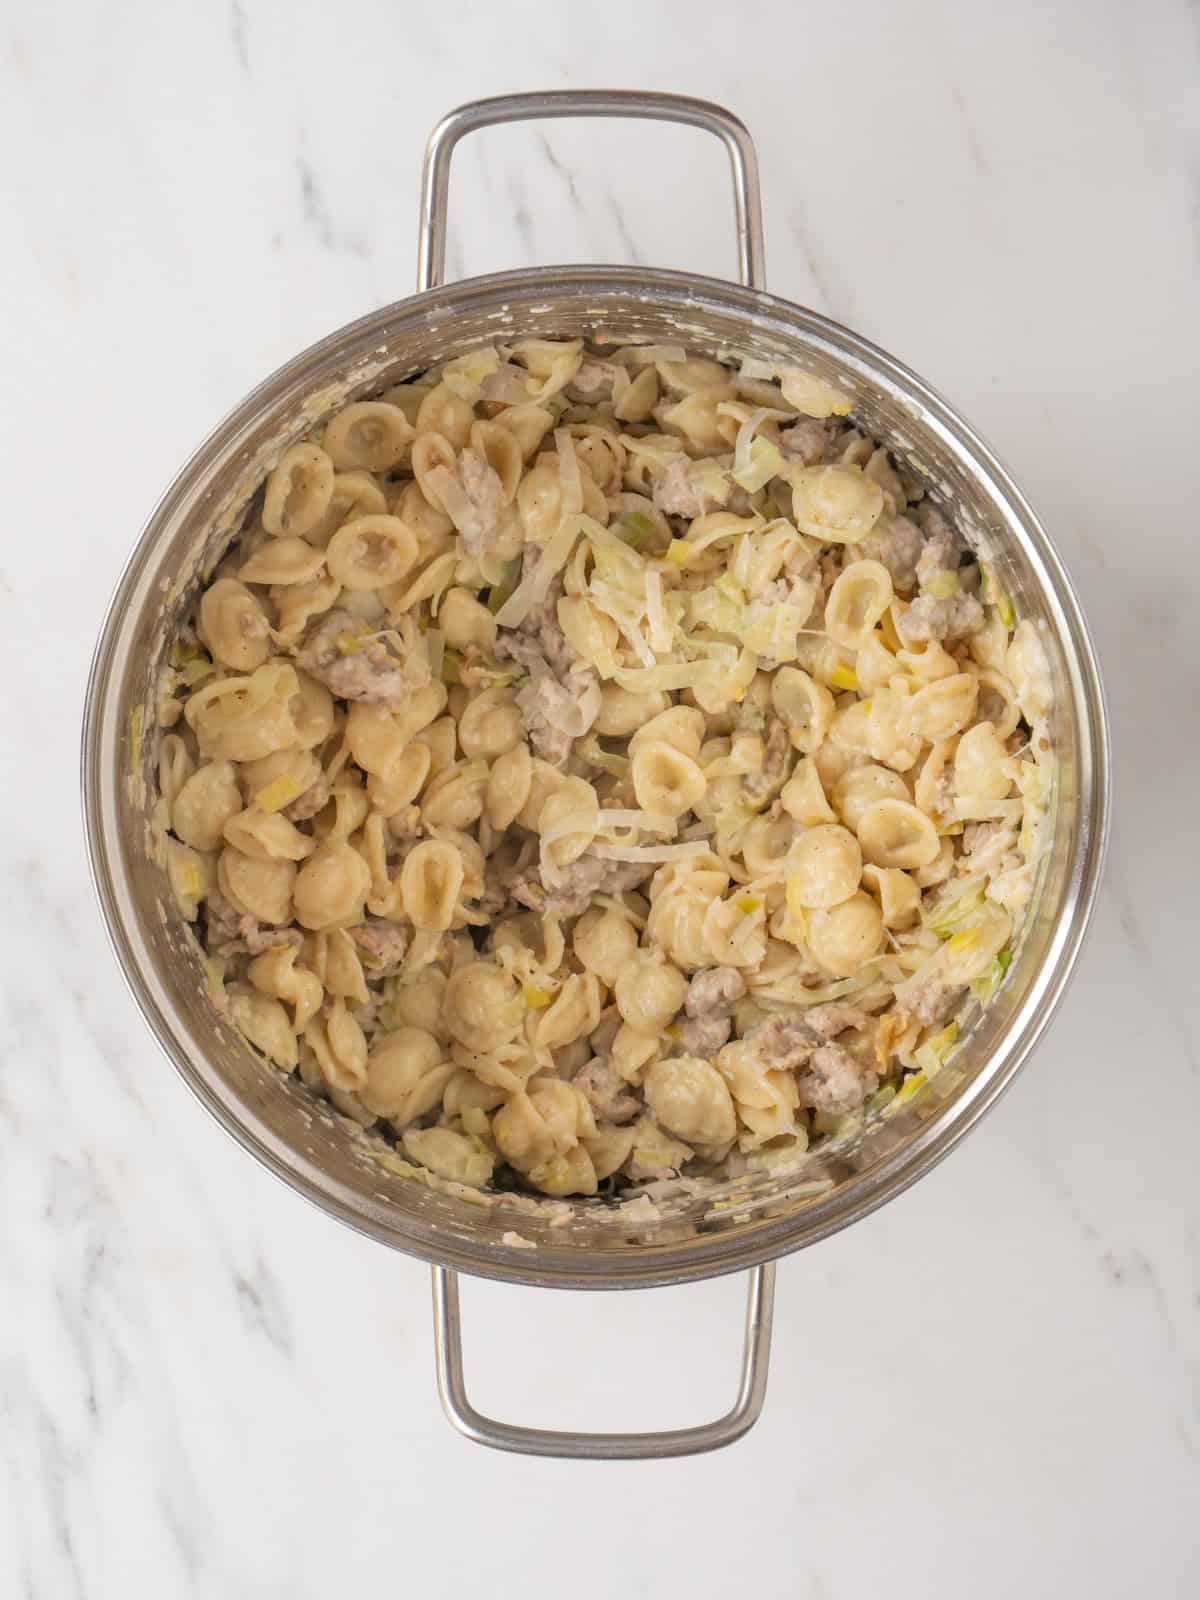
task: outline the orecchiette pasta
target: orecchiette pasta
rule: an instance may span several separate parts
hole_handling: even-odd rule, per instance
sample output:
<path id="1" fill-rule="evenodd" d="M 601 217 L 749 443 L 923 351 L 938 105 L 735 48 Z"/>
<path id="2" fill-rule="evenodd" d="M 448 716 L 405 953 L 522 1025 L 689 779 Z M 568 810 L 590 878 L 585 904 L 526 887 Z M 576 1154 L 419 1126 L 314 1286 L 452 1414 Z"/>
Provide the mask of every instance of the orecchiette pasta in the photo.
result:
<path id="1" fill-rule="evenodd" d="M 306 541 L 316 549 L 324 549 L 332 536 L 343 523 L 356 517 L 381 514 L 388 510 L 388 502 L 383 490 L 369 472 L 353 470 L 334 475 L 330 502 L 321 520 L 304 534 Z"/>
<path id="2" fill-rule="evenodd" d="M 884 926 L 889 929 L 906 929 L 916 923 L 920 916 L 921 892 L 915 881 L 902 869 L 879 867 L 868 863 L 863 866 L 863 881 L 879 900 Z"/>
<path id="3" fill-rule="evenodd" d="M 258 600 L 244 584 L 232 578 L 219 578 L 203 595 L 200 605 L 199 632 L 215 660 L 237 672 L 252 672 L 266 661 L 269 653 L 269 623 Z"/>
<path id="4" fill-rule="evenodd" d="M 376 1039 L 367 1055 L 366 1080 L 358 1094 L 364 1105 L 377 1116 L 403 1126 L 426 1114 L 434 1105 L 456 1068 L 444 1059 L 441 1043 L 431 1034 L 416 1027 L 404 1027 Z"/>
<path id="5" fill-rule="evenodd" d="M 182 785 L 175 797 L 171 809 L 171 827 L 178 838 L 198 851 L 213 851 L 221 845 L 225 824 L 242 810 L 242 797 L 231 761 L 209 762 L 198 768 Z"/>
<path id="6" fill-rule="evenodd" d="M 688 986 L 681 973 L 671 963 L 640 953 L 618 976 L 614 991 L 616 1004 L 624 1021 L 640 1032 L 653 1034 L 665 1027 L 678 1012 L 686 997 Z"/>
<path id="7" fill-rule="evenodd" d="M 874 764 L 854 766 L 841 775 L 833 785 L 832 794 L 834 808 L 846 827 L 857 833 L 863 814 L 879 800 L 886 798 L 908 800 L 912 797 L 906 781 L 897 773 L 886 767 Z"/>
<path id="8" fill-rule="evenodd" d="M 427 392 L 417 412 L 415 426 L 418 435 L 433 433 L 443 438 L 456 450 L 461 450 L 467 445 L 474 418 L 474 409 L 445 382 Z"/>
<path id="9" fill-rule="evenodd" d="M 660 1125 L 689 1144 L 708 1146 L 728 1145 L 735 1137 L 737 1125 L 733 1101 L 724 1079 L 708 1061 L 690 1056 L 680 1056 L 654 1062 L 647 1070 L 643 1084 L 645 1098 Z"/>
<path id="10" fill-rule="evenodd" d="M 780 802 L 789 815 L 801 824 L 810 827 L 822 822 L 834 822 L 836 816 L 827 799 L 818 769 L 810 757 L 802 757 L 797 763 L 792 775 L 780 792 Z"/>
<path id="11" fill-rule="evenodd" d="M 533 764 L 528 745 L 523 743 L 497 758 L 490 767 L 485 790 L 485 804 L 489 823 L 494 830 L 500 832 L 509 827 L 527 805 L 531 793 Z"/>
<path id="12" fill-rule="evenodd" d="M 451 1035 L 469 1050 L 482 1052 L 500 1045 L 513 1037 L 523 1018 L 513 981 L 501 968 L 490 962 L 473 962 L 457 969 L 449 976 L 444 1003 L 444 1013 Z"/>
<path id="13" fill-rule="evenodd" d="M 432 371 L 337 406 L 269 472 L 239 540 L 219 558 L 159 677 L 157 766 L 165 891 L 213 957 L 209 986 L 227 1018 L 263 1056 L 329 1102 L 394 1172 L 456 1190 L 517 1187 L 557 1201 L 664 1179 L 774 1169 L 937 1069 L 966 985 L 983 1002 L 1002 980 L 1034 881 L 1054 779 L 1049 644 L 1031 620 L 1016 620 L 995 568 L 974 558 L 912 468 L 856 426 L 832 366 L 824 375 L 682 348 L 535 337 L 453 353 Z"/>
<path id="14" fill-rule="evenodd" d="M 383 401 L 353 403 L 342 409 L 325 429 L 324 447 L 335 468 L 342 473 L 361 471 L 376 473 L 387 472 L 400 464 L 410 449 L 414 436 L 413 426 L 400 408 Z"/>
<path id="15" fill-rule="evenodd" d="M 415 535 L 400 519 L 387 515 L 370 515 L 355 518 L 343 524 L 331 538 L 325 552 L 325 558 L 329 573 L 348 591 L 356 592 L 377 590 L 396 583 L 406 576 L 417 561 L 418 549 Z"/>
<path id="16" fill-rule="evenodd" d="M 300 861 L 311 855 L 316 847 L 314 840 L 277 811 L 263 811 L 254 805 L 227 819 L 222 833 L 226 841 L 244 854 L 265 861 Z"/>
<path id="17" fill-rule="evenodd" d="M 222 894 L 239 912 L 265 924 L 276 926 L 287 923 L 291 919 L 293 888 L 296 882 L 297 870 L 294 862 L 286 860 L 271 860 L 252 857 L 231 846 L 225 846 L 218 860 L 217 881 Z"/>
<path id="18" fill-rule="evenodd" d="M 307 541 L 295 536 L 285 536 L 271 541 L 260 548 L 240 569 L 239 576 L 243 582 L 283 587 L 313 583 L 325 564 L 325 558 L 322 552 L 313 548 Z"/>
<path id="19" fill-rule="evenodd" d="M 298 951 L 295 945 L 281 944 L 272 947 L 253 959 L 247 969 L 247 979 L 262 994 L 292 1005 L 292 1028 L 295 1034 L 302 1034 L 319 1009 L 324 995 L 324 986 L 317 974 L 297 966 Z"/>
<path id="20" fill-rule="evenodd" d="M 502 688 L 491 688 L 483 691 L 468 702 L 458 721 L 458 738 L 464 755 L 470 758 L 483 757 L 490 761 L 515 748 L 524 739 L 524 726 L 521 714 L 510 691 Z"/>
<path id="21" fill-rule="evenodd" d="M 635 957 L 638 947 L 638 932 L 628 918 L 615 910 L 597 908 L 587 912 L 574 926 L 573 951 L 585 969 L 596 974 L 609 989 L 614 988 L 619 974 Z"/>
<path id="22" fill-rule="evenodd" d="M 201 901 L 211 895 L 214 881 L 213 857 L 172 838 L 167 840 L 166 857 L 167 874 L 176 903 L 186 921 L 196 920 Z"/>
<path id="23" fill-rule="evenodd" d="M 228 677 L 200 687 L 188 700 L 183 714 L 196 735 L 202 753 L 212 760 L 251 761 L 301 743 L 292 709 L 301 689 L 296 673 L 289 664 L 267 662 L 248 677 Z"/>
<path id="24" fill-rule="evenodd" d="M 825 626 L 830 638 L 851 649 L 858 649 L 872 636 L 875 626 L 890 606 L 893 596 L 891 577 L 886 567 L 874 560 L 858 560 L 847 565 L 832 585 L 826 602 Z"/>
<path id="25" fill-rule="evenodd" d="M 883 492 L 878 483 L 868 478 L 856 466 L 828 465 L 803 468 L 791 474 L 793 519 L 799 530 L 827 543 L 856 543 L 865 538 L 877 521 L 883 508 Z"/>
<path id="26" fill-rule="evenodd" d="M 912 697 L 910 711 L 910 728 L 917 737 L 931 743 L 962 731 L 971 721 L 974 715 L 978 694 L 978 680 L 968 672 L 934 680 Z"/>
<path id="27" fill-rule="evenodd" d="M 480 1140 L 447 1127 L 440 1126 L 423 1129 L 407 1129 L 402 1137 L 403 1149 L 414 1161 L 448 1181 L 460 1183 L 473 1188 L 483 1188 L 491 1179 L 494 1167 L 494 1156 Z"/>
<path id="28" fill-rule="evenodd" d="M 862 857 L 858 842 L 848 830 L 836 824 L 822 824 L 808 829 L 795 844 L 788 861 L 788 896 L 805 909 L 828 908 L 846 900 L 856 891 L 861 877 Z"/>
<path id="29" fill-rule="evenodd" d="M 458 651 L 464 651 L 474 647 L 486 651 L 493 647 L 498 632 L 493 614 L 468 591 L 461 588 L 450 588 L 446 592 L 438 612 L 438 622 L 445 636 L 447 645 Z"/>
<path id="30" fill-rule="evenodd" d="M 415 927 L 441 931 L 449 928 L 453 922 L 464 877 L 462 856 L 453 846 L 439 840 L 426 840 L 416 845 L 405 859 L 400 881 L 403 910 Z"/>
<path id="31" fill-rule="evenodd" d="M 616 683 L 608 683 L 603 687 L 600 708 L 594 724 L 596 732 L 607 737 L 628 737 L 667 707 L 667 696 L 659 691 L 637 692 L 629 690 Z"/>
<path id="32" fill-rule="evenodd" d="M 350 923 L 359 917 L 370 885 L 370 871 L 362 856 L 342 839 L 328 838 L 306 861 L 295 878 L 294 899 L 296 919 L 303 928 L 317 930 Z"/>
<path id="33" fill-rule="evenodd" d="M 813 912 L 806 918 L 808 947 L 818 962 L 836 976 L 851 976 L 878 951 L 882 935 L 883 922 L 880 906 L 862 890 L 857 892 L 835 906 Z"/>
<path id="34" fill-rule="evenodd" d="M 594 788 L 583 779 L 567 778 L 548 795 L 539 812 L 537 830 L 541 837 L 542 860 L 551 870 L 565 867 L 579 858 L 593 841 L 600 822 L 600 807 Z"/>
<path id="35" fill-rule="evenodd" d="M 229 1018 L 241 1033 L 270 1060 L 289 1072 L 298 1064 L 299 1052 L 296 1034 L 282 1005 L 277 1000 L 260 993 L 242 991 L 229 994 Z"/>
<path id="36" fill-rule="evenodd" d="M 328 510 L 334 487 L 334 464 L 325 451 L 311 444 L 300 443 L 287 450 L 267 479 L 262 515 L 263 526 L 270 534 L 303 536 L 317 527 Z"/>
<path id="37" fill-rule="evenodd" d="M 794 747 L 810 755 L 826 740 L 834 717 L 834 701 L 830 691 L 800 668 L 783 666 L 774 674 L 771 686 L 771 700 L 774 711 L 781 720 Z"/>
<path id="38" fill-rule="evenodd" d="M 672 819 L 694 808 L 702 800 L 706 787 L 705 775 L 695 760 L 661 738 L 645 741 L 632 755 L 631 769 L 633 787 L 639 805 L 647 812 Z"/>
<path id="39" fill-rule="evenodd" d="M 939 844 L 937 830 L 928 816 L 907 800 L 887 796 L 868 806 L 859 819 L 857 832 L 864 858 L 879 867 L 917 868 L 928 866 L 938 854 Z"/>

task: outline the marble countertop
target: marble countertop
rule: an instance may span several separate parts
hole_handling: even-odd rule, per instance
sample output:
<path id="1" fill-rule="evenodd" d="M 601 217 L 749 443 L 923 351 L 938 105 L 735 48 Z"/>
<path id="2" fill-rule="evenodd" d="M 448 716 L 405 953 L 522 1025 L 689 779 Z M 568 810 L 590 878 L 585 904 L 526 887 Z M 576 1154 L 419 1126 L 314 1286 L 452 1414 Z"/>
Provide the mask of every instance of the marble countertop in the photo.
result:
<path id="1" fill-rule="evenodd" d="M 81 5 L 13 10 L 0 37 L 0 124 L 5 136 L 4 521 L 0 549 L 5 768 L 0 1057 L 0 1594 L 32 1600 L 262 1600 L 379 1592 L 613 1595 L 923 1597 L 1193 1593 L 1200 1564 L 1200 1062 L 1195 1041 L 1197 708 L 1196 397 L 1200 26 L 1193 6 L 1050 4 L 803 6 L 772 0 L 704 22 L 696 4 L 611 0 L 603 7 L 367 4 Z M 1005 459 L 1044 518 L 1082 595 L 1106 673 L 1115 745 L 1116 808 L 1110 862 L 1091 943 L 1050 1034 L 1010 1094 L 954 1157 L 876 1216 L 781 1266 L 771 1387 L 763 1420 L 742 1444 L 712 1457 L 611 1467 L 496 1457 L 451 1433 L 434 1395 L 427 1272 L 305 1207 L 230 1144 L 159 1057 L 115 974 L 85 872 L 78 811 L 77 728 L 86 671 L 105 599 L 152 503 L 198 439 L 262 374 L 338 324 L 409 291 L 414 270 L 418 164 L 426 131 L 452 103 L 509 89 L 618 84 L 697 93 L 726 103 L 748 120 L 762 156 L 769 286 L 880 341 L 952 398 Z M 464 144 L 453 184 L 451 273 L 574 259 L 640 261 L 729 275 L 735 262 L 722 153 L 686 130 L 583 124 L 500 130 Z M 495 1412 L 546 1425 L 676 1426 L 722 1407 L 732 1385 L 742 1286 L 726 1280 L 615 1299 L 465 1286 L 472 1387 Z"/>

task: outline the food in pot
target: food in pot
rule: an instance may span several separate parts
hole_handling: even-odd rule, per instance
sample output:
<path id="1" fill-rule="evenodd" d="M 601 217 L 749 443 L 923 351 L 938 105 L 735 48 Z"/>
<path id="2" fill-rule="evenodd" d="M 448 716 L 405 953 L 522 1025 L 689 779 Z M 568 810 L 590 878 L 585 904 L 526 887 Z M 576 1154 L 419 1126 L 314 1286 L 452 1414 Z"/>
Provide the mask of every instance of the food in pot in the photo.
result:
<path id="1" fill-rule="evenodd" d="M 475 351 L 341 411 L 283 454 L 174 648 L 159 710 L 166 862 L 179 905 L 203 941 L 215 1001 L 257 1050 L 442 1181 L 585 1196 L 682 1174 L 737 1173 L 792 1158 L 945 1074 L 961 1017 L 1001 983 L 1037 865 L 1051 779 L 1049 668 L 1033 621 L 1018 622 L 993 570 L 969 549 L 918 474 L 859 431 L 848 398 L 798 368 L 716 361 L 673 346 L 617 345 L 536 338 Z"/>

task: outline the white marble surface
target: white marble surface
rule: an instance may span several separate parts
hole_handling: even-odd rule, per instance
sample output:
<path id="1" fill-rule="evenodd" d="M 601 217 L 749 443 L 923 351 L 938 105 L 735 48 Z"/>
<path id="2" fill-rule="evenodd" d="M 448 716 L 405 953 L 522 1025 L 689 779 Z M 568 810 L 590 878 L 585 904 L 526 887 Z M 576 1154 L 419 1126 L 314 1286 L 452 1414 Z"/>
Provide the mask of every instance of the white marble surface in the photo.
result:
<path id="1" fill-rule="evenodd" d="M 1196 548 L 1200 17 L 1183 3 L 1056 3 L 718 7 L 622 0 L 595 7 L 273 3 L 84 5 L 11 8 L 0 35 L 4 312 L 0 663 L 5 684 L 0 1062 L 0 1596 L 45 1600 L 471 1592 L 859 1597 L 1194 1594 L 1200 1569 L 1200 1209 L 1196 1024 Z M 95 913 L 80 846 L 75 748 L 83 681 L 105 597 L 153 499 L 211 423 L 282 358 L 412 283 L 419 151 L 427 128 L 455 101 L 507 89 L 616 83 L 696 92 L 728 103 L 749 120 L 762 156 L 770 285 L 876 337 L 953 397 L 997 447 L 1044 516 L 1082 593 L 1106 669 L 1115 736 L 1117 805 L 1111 860 L 1094 937 L 1050 1036 L 1011 1094 L 951 1160 L 878 1216 L 781 1267 L 773 1381 L 764 1420 L 744 1444 L 711 1458 L 610 1468 L 499 1458 L 460 1441 L 442 1421 L 434 1394 L 426 1272 L 311 1211 L 235 1151 L 159 1059 L 119 983 Z M 464 147 L 454 189 L 454 271 L 592 257 L 732 271 L 723 158 L 688 132 L 578 125 L 489 135 Z M 547 1424 L 676 1425 L 722 1403 L 732 1377 L 740 1286 L 728 1281 L 616 1300 L 467 1286 L 473 1384 L 496 1410 Z"/>

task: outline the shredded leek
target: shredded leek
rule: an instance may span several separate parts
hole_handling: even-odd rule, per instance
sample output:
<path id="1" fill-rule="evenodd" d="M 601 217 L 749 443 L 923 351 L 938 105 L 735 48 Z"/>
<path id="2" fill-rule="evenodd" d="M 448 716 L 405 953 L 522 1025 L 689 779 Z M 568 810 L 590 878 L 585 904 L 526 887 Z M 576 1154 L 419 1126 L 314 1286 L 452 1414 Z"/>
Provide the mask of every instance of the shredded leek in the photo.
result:
<path id="1" fill-rule="evenodd" d="M 1002 982 L 1012 961 L 1012 948 L 1005 948 L 997 956 L 992 964 L 983 975 L 971 982 L 970 989 L 975 998 L 982 1004 L 986 1004 L 992 997 Z"/>
<path id="2" fill-rule="evenodd" d="M 940 1072 L 946 1058 L 958 1035 L 958 1023 L 950 1022 L 927 1040 L 914 1051 L 914 1057 L 927 1080 L 933 1080 Z"/>
<path id="3" fill-rule="evenodd" d="M 744 914 L 749 915 L 761 909 L 763 903 L 761 897 L 747 893 L 737 897 L 734 903 L 738 910 Z"/>
<path id="4" fill-rule="evenodd" d="M 1005 628 L 1011 629 L 1015 621 L 1015 612 L 1011 602 L 1000 586 L 993 569 L 988 563 L 980 563 L 980 598 L 983 603 L 993 605 L 997 608 L 1001 622 Z"/>
<path id="5" fill-rule="evenodd" d="M 293 777 L 284 774 L 267 784 L 254 795 L 254 803 L 261 812 L 276 812 L 299 797 L 303 790 Z"/>
<path id="6" fill-rule="evenodd" d="M 830 674 L 830 685 L 839 690 L 857 691 L 859 685 L 856 671 L 854 667 L 844 663 L 839 663 Z"/>
<path id="7" fill-rule="evenodd" d="M 937 600 L 944 600 L 952 597 L 960 591 L 960 585 L 956 571 L 937 571 L 924 587 L 924 592 Z"/>
<path id="8" fill-rule="evenodd" d="M 536 984 L 528 983 L 522 986 L 522 995 L 526 1007 L 531 1010 L 539 1010 L 547 1008 L 551 1004 L 552 994 L 548 989 Z"/>
<path id="9" fill-rule="evenodd" d="M 907 1076 L 899 1088 L 887 1109 L 889 1112 L 898 1110 L 905 1105 L 911 1103 L 928 1081 L 924 1070 L 919 1070 Z"/>
<path id="10" fill-rule="evenodd" d="M 732 475 L 734 482 L 748 492 L 754 492 L 764 487 L 779 471 L 783 463 L 781 452 L 772 442 L 757 435 L 749 442 L 745 464 L 735 465 Z"/>
<path id="11" fill-rule="evenodd" d="M 807 881 L 804 874 L 795 873 L 788 876 L 786 883 L 786 901 L 788 912 L 797 932 L 803 937 L 807 924 L 807 909 L 799 897 L 803 890 Z"/>
<path id="12" fill-rule="evenodd" d="M 983 907 L 986 878 L 975 876 L 960 882 L 957 893 L 945 898 L 925 911 L 922 917 L 923 925 L 940 938 L 947 939 L 964 927 Z"/>
<path id="13" fill-rule="evenodd" d="M 178 867 L 178 886 L 181 894 L 189 899 L 195 898 L 203 892 L 205 885 L 204 875 L 197 864 L 192 861 L 185 861 Z"/>
<path id="14" fill-rule="evenodd" d="M 517 557 L 505 565 L 500 580 L 490 588 L 487 600 L 488 608 L 493 614 L 498 611 L 511 595 L 518 583 L 521 571 L 521 559 Z"/>
<path id="15" fill-rule="evenodd" d="M 215 663 L 206 655 L 199 653 L 178 669 L 177 677 L 179 682 L 189 688 L 194 688 L 215 670 Z"/>
<path id="16" fill-rule="evenodd" d="M 639 550 L 652 536 L 655 530 L 655 525 L 650 517 L 640 512 L 630 512 L 619 518 L 618 528 L 627 530 L 619 535 L 633 550 Z"/>
<path id="17" fill-rule="evenodd" d="M 681 567 L 686 566 L 692 549 L 691 545 L 685 540 L 673 539 L 666 552 L 666 559 Z"/>
<path id="18" fill-rule="evenodd" d="M 745 646 L 757 655 L 769 657 L 778 662 L 790 661 L 796 658 L 799 637 L 810 608 L 784 601 L 769 606 L 755 601 L 748 610 L 745 624 L 739 631 L 739 636 Z"/>

